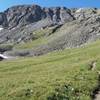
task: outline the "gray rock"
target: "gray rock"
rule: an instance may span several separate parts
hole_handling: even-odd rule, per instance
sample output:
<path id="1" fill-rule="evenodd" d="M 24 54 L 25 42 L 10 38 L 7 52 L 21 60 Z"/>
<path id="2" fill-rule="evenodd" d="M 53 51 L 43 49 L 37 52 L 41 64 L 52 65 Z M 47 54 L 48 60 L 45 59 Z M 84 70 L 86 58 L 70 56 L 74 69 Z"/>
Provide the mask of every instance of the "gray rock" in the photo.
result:
<path id="1" fill-rule="evenodd" d="M 0 13 L 0 25 L 3 27 L 7 27 L 8 25 L 6 15 L 5 13 Z"/>
<path id="2" fill-rule="evenodd" d="M 49 8 L 43 8 L 37 5 L 22 5 L 20 6 L 16 6 L 9 8 L 5 11 L 2 13 L 0 13 L 0 23 L 1 25 L 6 24 L 8 25 L 8 28 L 13 28 L 19 26 L 23 26 L 28 25 L 35 22 L 39 21 L 43 19 L 47 19 L 47 18 L 51 20 L 55 23 L 60 22 L 72 21 L 74 19 L 72 15 L 71 14 L 70 9 L 68 9 L 64 7 L 60 8 L 61 7 Z"/>

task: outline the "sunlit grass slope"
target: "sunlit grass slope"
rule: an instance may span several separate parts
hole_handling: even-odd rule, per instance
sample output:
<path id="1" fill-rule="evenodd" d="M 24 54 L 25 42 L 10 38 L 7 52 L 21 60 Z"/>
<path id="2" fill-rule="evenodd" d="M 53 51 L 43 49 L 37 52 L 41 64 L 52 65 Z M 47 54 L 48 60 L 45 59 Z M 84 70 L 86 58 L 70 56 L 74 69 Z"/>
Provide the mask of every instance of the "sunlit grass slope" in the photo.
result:
<path id="1" fill-rule="evenodd" d="M 43 44 L 46 44 L 48 42 L 48 38 L 47 37 L 52 34 L 53 34 L 53 29 L 54 31 L 55 27 L 51 27 L 53 28 L 49 28 L 37 30 L 32 33 L 34 34 L 36 39 L 34 41 L 34 39 L 31 41 L 26 42 L 28 43 L 22 43 L 24 44 L 21 43 L 14 46 L 15 49 L 31 49 L 35 47 L 39 46 Z"/>
<path id="2" fill-rule="evenodd" d="M 67 50 L 50 53 L 46 55 L 38 57 L 30 58 L 22 58 L 10 61 L 4 61 L 0 62 L 0 100 L 91 100 L 91 96 L 92 92 L 94 89 L 98 84 L 98 73 L 97 73 L 100 69 L 100 41 L 98 41 L 94 43 L 80 48 L 71 49 L 67 49 Z M 88 70 L 89 66 L 89 63 L 94 60 L 97 60 L 97 66 L 95 70 L 94 71 Z"/>

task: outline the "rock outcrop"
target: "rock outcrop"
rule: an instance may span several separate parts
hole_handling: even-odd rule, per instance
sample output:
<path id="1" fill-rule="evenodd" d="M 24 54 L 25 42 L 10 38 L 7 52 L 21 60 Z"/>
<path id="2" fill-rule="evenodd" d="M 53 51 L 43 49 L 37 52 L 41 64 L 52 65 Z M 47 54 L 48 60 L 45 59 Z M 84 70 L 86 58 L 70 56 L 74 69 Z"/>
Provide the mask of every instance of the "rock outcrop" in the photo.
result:
<path id="1" fill-rule="evenodd" d="M 70 21 L 71 21 L 75 18 L 71 15 L 71 13 L 70 9 L 68 9 L 64 7 L 60 8 L 61 7 L 49 8 L 43 8 L 37 5 L 24 5 L 20 6 L 15 6 L 7 9 L 7 10 L 0 14 L 0 24 L 4 26 L 8 26 L 8 28 L 13 28 L 19 26 L 23 26 L 39 21 L 43 19 L 49 18 L 47 19 L 52 20 L 53 23 L 64 22 L 64 23 Z"/>

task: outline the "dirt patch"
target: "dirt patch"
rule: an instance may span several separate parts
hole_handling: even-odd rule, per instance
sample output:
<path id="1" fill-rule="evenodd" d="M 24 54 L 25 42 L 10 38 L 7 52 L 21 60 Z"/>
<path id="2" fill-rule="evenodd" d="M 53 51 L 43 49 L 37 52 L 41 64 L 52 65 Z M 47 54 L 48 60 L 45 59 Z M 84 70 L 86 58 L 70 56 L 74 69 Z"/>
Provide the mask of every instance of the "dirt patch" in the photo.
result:
<path id="1" fill-rule="evenodd" d="M 98 85 L 94 90 L 91 96 L 92 98 L 92 100 L 100 100 L 100 73 L 99 71 L 98 80 Z"/>
<path id="2" fill-rule="evenodd" d="M 95 99 L 93 100 L 100 100 L 100 90 L 96 96 L 95 94 Z"/>

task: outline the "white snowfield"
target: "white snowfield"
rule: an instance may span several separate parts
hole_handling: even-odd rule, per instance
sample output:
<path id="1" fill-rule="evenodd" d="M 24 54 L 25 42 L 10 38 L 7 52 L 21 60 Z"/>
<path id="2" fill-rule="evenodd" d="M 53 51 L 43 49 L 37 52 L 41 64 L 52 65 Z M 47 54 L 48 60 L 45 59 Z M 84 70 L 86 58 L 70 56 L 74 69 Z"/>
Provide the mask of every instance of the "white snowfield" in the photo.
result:
<path id="1" fill-rule="evenodd" d="M 86 9 L 84 8 L 80 8 L 75 12 L 78 13 L 82 12 L 82 10 Z"/>
<path id="2" fill-rule="evenodd" d="M 12 60 L 20 58 L 16 56 L 17 57 L 6 55 L 0 54 L 0 58 L 1 60 L 0 61 L 5 60 Z"/>
<path id="3" fill-rule="evenodd" d="M 0 27 L 0 31 L 4 29 Z"/>
<path id="4" fill-rule="evenodd" d="M 16 57 L 9 56 L 1 54 L 0 53 L 0 58 L 4 59 L 5 60 L 9 60 L 16 59 Z"/>
<path id="5" fill-rule="evenodd" d="M 7 59 L 10 58 L 4 55 L 0 54 L 0 57 L 4 59 Z"/>

